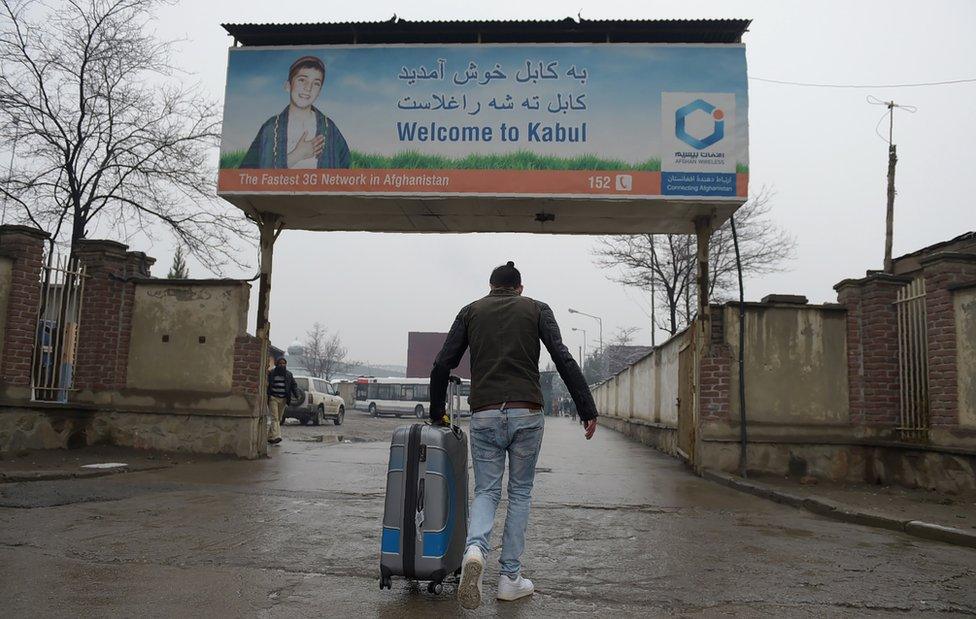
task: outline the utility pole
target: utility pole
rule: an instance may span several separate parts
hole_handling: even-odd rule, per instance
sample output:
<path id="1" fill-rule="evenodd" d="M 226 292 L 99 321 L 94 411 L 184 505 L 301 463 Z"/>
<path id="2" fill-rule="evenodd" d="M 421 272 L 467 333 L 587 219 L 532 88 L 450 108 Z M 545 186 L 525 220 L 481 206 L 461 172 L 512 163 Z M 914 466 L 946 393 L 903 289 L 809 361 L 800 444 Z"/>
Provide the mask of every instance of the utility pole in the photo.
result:
<path id="1" fill-rule="evenodd" d="M 897 160 L 896 146 L 893 142 L 893 112 L 896 105 L 893 101 L 889 101 L 887 105 L 889 112 L 889 147 L 887 181 L 887 202 L 884 271 L 889 274 L 893 273 L 892 249 L 893 241 L 893 225 L 895 190 L 895 172 Z"/>
<path id="2" fill-rule="evenodd" d="M 893 101 L 882 101 L 872 96 L 867 96 L 868 103 L 875 105 L 884 105 L 888 109 L 887 113 L 889 120 L 889 134 L 886 140 L 889 146 L 888 153 L 886 224 L 884 264 L 884 272 L 891 274 L 893 270 L 892 250 L 893 244 L 893 229 L 895 190 L 895 173 L 897 161 L 897 150 L 893 140 L 893 120 L 895 107 L 911 113 L 917 112 L 917 107 L 897 104 Z M 884 117 L 884 115 L 878 123 L 879 128 Z M 878 136 L 885 139 L 878 131 Z"/>

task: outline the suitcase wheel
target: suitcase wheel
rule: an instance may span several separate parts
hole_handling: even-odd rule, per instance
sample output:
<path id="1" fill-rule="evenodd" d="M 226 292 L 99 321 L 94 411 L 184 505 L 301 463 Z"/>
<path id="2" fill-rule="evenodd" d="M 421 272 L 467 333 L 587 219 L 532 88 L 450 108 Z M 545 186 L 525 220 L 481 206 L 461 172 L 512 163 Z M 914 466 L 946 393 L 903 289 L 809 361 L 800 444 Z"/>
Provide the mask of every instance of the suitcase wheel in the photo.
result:
<path id="1" fill-rule="evenodd" d="M 429 582 L 427 589 L 429 593 L 439 595 L 443 592 L 443 587 L 442 583 L 438 582 Z"/>

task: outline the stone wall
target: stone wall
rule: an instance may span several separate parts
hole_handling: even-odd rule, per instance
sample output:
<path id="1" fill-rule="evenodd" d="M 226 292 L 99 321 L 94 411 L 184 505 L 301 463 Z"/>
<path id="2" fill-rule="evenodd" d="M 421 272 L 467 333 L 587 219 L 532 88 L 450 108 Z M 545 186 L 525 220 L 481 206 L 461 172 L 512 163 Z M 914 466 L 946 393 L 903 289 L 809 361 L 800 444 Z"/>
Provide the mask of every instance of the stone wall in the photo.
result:
<path id="1" fill-rule="evenodd" d="M 245 332 L 249 283 L 232 280 L 156 280 L 149 278 L 153 259 L 113 241 L 87 240 L 77 243 L 75 255 L 87 270 L 79 318 L 78 352 L 74 367 L 75 388 L 66 405 L 30 402 L 31 366 L 40 300 L 40 280 L 46 234 L 20 226 L 0 226 L 0 303 L 3 353 L 0 357 L 0 452 L 33 448 L 63 448 L 102 442 L 141 448 L 231 454 L 252 459 L 266 453 L 264 419 L 258 395 L 261 348 L 259 341 Z"/>
<path id="2" fill-rule="evenodd" d="M 745 352 L 747 431 L 747 467 L 749 471 L 801 477 L 807 475 L 839 482 L 892 483 L 951 492 L 976 488 L 976 428 L 966 424 L 976 423 L 976 355 L 976 276 L 971 281 L 957 256 L 951 276 L 945 270 L 948 260 L 935 260 L 940 269 L 928 289 L 931 366 L 939 385 L 957 391 L 952 403 L 933 401 L 946 425 L 933 427 L 927 445 L 898 442 L 900 390 L 898 364 L 898 337 L 894 303 L 896 292 L 912 278 L 873 274 L 861 280 L 846 280 L 837 286 L 841 304 L 814 305 L 775 302 L 745 304 Z M 694 455 L 695 467 L 738 473 L 741 448 L 738 391 L 738 303 L 712 307 L 711 339 L 702 357 L 700 372 L 701 416 L 694 430 L 698 438 Z M 670 385 L 669 393 L 678 393 L 678 339 L 594 389 L 602 424 L 674 455 L 678 411 L 661 424 L 660 405 L 674 397 L 663 397 L 662 380 Z M 664 348 L 674 353 L 674 360 L 664 363 Z M 651 368 L 655 381 L 641 378 Z M 660 372 L 665 367 L 673 369 L 673 374 Z"/>
<path id="3" fill-rule="evenodd" d="M 265 440 L 266 431 L 261 418 L 199 415 L 146 413 L 65 406 L 61 407 L 34 407 L 5 407 L 0 413 L 0 453 L 18 453 L 26 450 L 43 449 L 71 449 L 97 444 L 109 444 L 144 449 L 193 453 L 221 454 L 254 459 L 262 454 L 255 447 Z"/>

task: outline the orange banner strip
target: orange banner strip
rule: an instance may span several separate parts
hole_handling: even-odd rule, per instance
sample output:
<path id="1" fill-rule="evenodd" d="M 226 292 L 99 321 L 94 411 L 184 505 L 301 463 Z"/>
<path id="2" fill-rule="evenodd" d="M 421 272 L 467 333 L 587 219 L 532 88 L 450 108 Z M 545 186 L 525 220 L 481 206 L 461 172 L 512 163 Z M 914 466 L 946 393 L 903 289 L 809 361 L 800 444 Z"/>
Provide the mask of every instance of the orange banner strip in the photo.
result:
<path id="1" fill-rule="evenodd" d="M 279 169 L 224 169 L 219 172 L 218 191 L 229 193 L 270 192 L 301 193 L 403 193 L 560 194 L 587 194 L 652 196 L 660 193 L 660 172 L 578 171 L 502 170 L 457 170 L 371 169 L 338 170 L 334 169 L 285 170 Z"/>
<path id="2" fill-rule="evenodd" d="M 661 196 L 661 176 L 659 172 L 632 171 L 472 170 L 362 169 L 223 169 L 219 171 L 218 191 L 224 193 L 399 193 L 422 194 L 512 194 L 567 195 Z M 737 176 L 737 196 L 747 197 L 748 175 L 740 172 Z"/>

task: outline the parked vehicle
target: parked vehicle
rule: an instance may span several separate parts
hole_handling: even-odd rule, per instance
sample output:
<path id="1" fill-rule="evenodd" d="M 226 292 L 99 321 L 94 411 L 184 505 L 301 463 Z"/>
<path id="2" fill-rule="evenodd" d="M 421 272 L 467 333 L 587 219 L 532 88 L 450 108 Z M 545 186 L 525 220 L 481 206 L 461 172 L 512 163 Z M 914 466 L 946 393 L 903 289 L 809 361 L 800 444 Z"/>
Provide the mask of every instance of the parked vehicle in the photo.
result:
<path id="1" fill-rule="evenodd" d="M 372 416 L 391 415 L 398 417 L 402 415 L 411 415 L 421 419 L 426 419 L 430 405 L 430 378 L 385 378 L 361 377 L 356 380 L 355 399 L 355 409 L 367 412 Z M 459 414 L 470 415 L 470 410 L 467 399 L 470 394 L 470 380 L 465 379 L 460 387 L 460 396 Z"/>
<path id="2" fill-rule="evenodd" d="M 301 393 L 300 401 L 290 403 L 285 410 L 284 417 L 297 419 L 301 423 L 306 425 L 310 422 L 314 425 L 320 425 L 330 418 L 336 426 L 342 424 L 345 412 L 345 404 L 342 398 L 338 396 L 332 384 L 323 379 L 307 376 L 295 376 L 295 380 Z"/>

